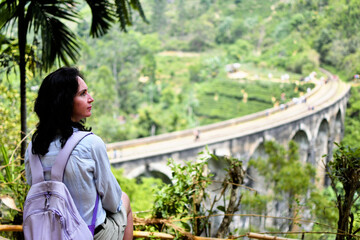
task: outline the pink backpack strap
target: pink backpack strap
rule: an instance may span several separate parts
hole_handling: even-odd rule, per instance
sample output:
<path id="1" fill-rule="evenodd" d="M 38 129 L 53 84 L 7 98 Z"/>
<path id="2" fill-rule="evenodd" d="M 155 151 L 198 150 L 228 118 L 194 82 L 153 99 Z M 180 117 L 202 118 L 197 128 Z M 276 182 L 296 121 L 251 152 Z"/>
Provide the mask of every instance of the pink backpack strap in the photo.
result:
<path id="1" fill-rule="evenodd" d="M 55 181 L 59 181 L 62 182 L 65 169 L 67 162 L 73 150 L 80 140 L 81 140 L 86 136 L 92 134 L 91 132 L 79 131 L 75 132 L 74 132 L 72 136 L 68 139 L 64 147 L 60 151 L 57 156 L 55 162 L 52 167 L 51 172 L 51 180 Z"/>
<path id="2" fill-rule="evenodd" d="M 32 184 L 35 184 L 44 181 L 44 174 L 43 167 L 40 160 L 39 155 L 35 154 L 32 153 L 32 143 L 30 142 L 28 149 L 29 160 L 32 178 Z"/>
<path id="3" fill-rule="evenodd" d="M 59 152 L 53 165 L 51 169 L 51 180 L 58 181 L 62 182 L 65 168 L 70 155 L 73 150 L 80 140 L 81 140 L 86 136 L 92 134 L 92 132 L 78 131 L 73 133 L 67 141 L 64 147 Z M 30 142 L 28 150 L 30 167 L 32 176 L 32 184 L 35 184 L 44 181 L 44 169 L 40 160 L 39 155 L 32 153 L 32 143 Z"/>

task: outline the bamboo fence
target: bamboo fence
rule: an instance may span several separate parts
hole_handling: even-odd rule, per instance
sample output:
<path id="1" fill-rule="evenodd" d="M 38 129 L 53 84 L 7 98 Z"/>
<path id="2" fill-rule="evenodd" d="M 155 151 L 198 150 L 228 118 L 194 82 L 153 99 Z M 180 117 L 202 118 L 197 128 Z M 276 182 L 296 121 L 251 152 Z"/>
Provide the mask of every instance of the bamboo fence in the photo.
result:
<path id="1" fill-rule="evenodd" d="M 173 235 L 165 233 L 157 232 L 137 231 L 133 231 L 133 237 L 134 239 L 139 238 L 144 238 L 161 239 L 170 240 L 176 238 Z M 249 238 L 255 239 L 274 240 L 294 240 L 294 239 L 278 237 L 276 236 L 265 235 L 256 233 L 252 233 L 250 232 L 245 235 Z M 0 232 L 21 232 L 22 230 L 22 225 L 0 225 Z M 197 240 L 230 240 L 232 239 L 213 238 L 197 236 L 191 236 L 190 239 Z M 4 240 L 7 238 L 0 237 L 0 240 Z"/>

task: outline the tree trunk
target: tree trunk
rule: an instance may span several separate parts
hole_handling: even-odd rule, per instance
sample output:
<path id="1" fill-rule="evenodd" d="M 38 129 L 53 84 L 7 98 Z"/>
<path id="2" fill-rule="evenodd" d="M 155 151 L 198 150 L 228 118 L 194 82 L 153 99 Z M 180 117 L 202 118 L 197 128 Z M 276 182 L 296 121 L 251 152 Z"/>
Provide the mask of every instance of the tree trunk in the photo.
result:
<path id="1" fill-rule="evenodd" d="M 25 54 L 27 30 L 27 24 L 25 18 L 25 2 L 22 0 L 19 2 L 18 15 L 18 33 L 19 55 L 19 61 L 20 83 L 20 97 L 21 101 L 20 106 L 21 130 L 20 134 L 21 140 L 24 140 L 27 132 L 27 126 L 26 122 L 27 118 L 26 109 L 26 65 Z M 25 141 L 21 141 L 21 164 L 25 163 L 24 162 L 24 157 L 27 145 Z"/>
<path id="2" fill-rule="evenodd" d="M 349 231 L 349 219 L 351 211 L 352 203 L 351 203 L 353 199 L 356 189 L 345 189 L 345 198 L 340 211 L 339 212 L 339 216 L 337 233 L 336 240 L 342 240 L 347 239 L 346 234 L 351 234 Z"/>
<path id="3" fill-rule="evenodd" d="M 217 238 L 224 238 L 228 231 L 233 218 L 233 214 L 238 210 L 241 200 L 242 196 L 238 196 L 239 194 L 239 188 L 238 184 L 243 184 L 244 172 L 241 166 L 234 162 L 231 162 L 231 166 L 230 166 L 228 171 L 231 183 L 234 183 L 231 188 L 230 198 L 228 206 L 225 212 L 225 215 L 217 232 L 216 235 Z"/>
<path id="4" fill-rule="evenodd" d="M 231 188 L 231 192 L 230 197 L 228 208 L 226 210 L 225 215 L 221 224 L 216 235 L 217 238 L 224 238 L 227 232 L 228 232 L 229 226 L 232 221 L 233 216 L 232 215 L 238 210 L 236 205 L 237 197 L 239 191 L 239 187 L 237 186 L 234 187 L 236 188 Z"/>

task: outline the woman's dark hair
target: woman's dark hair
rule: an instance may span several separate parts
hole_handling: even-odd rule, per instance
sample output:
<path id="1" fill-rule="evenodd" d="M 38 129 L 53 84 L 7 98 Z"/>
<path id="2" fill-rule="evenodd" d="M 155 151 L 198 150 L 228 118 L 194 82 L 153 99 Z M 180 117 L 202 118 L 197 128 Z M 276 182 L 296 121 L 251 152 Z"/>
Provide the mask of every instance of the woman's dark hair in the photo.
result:
<path id="1" fill-rule="evenodd" d="M 70 67 L 62 67 L 48 75 L 43 81 L 39 89 L 37 98 L 35 99 L 34 110 L 39 119 L 36 130 L 32 138 L 32 152 L 35 154 L 45 155 L 48 151 L 50 143 L 58 136 L 60 137 L 61 147 L 63 147 L 68 139 L 73 133 L 73 127 L 83 131 L 88 131 L 91 129 L 86 129 L 84 125 L 84 121 L 74 122 L 71 119 L 73 108 L 73 100 L 78 90 L 78 83 L 77 76 L 82 77 L 78 69 Z"/>

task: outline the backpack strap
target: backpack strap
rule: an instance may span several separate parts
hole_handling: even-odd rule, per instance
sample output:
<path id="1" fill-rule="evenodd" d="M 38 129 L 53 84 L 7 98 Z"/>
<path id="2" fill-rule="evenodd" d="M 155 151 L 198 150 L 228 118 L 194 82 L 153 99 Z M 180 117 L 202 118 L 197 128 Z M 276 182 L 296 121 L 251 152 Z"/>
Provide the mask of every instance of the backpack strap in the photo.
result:
<path id="1" fill-rule="evenodd" d="M 73 150 L 80 140 L 81 140 L 86 136 L 92 134 L 91 132 L 81 131 L 76 131 L 67 141 L 64 147 L 60 150 L 58 154 L 51 170 L 51 180 L 54 180 L 62 182 L 65 168 L 70 155 Z M 44 181 L 44 168 L 42 164 L 38 154 L 32 154 L 32 143 L 31 141 L 28 148 L 29 160 L 32 177 L 32 184 L 35 184 Z"/>
<path id="2" fill-rule="evenodd" d="M 64 147 L 60 151 L 56 157 L 55 163 L 53 165 L 51 171 L 51 180 L 55 181 L 59 181 L 61 182 L 63 181 L 63 177 L 66 165 L 71 153 L 80 140 L 81 140 L 86 136 L 92 134 L 91 132 L 81 131 L 76 131 L 78 132 L 74 132 L 72 136 L 68 139 Z"/>
<path id="3" fill-rule="evenodd" d="M 97 217 L 97 213 L 99 200 L 99 194 L 97 194 L 95 205 L 93 212 L 92 220 L 91 225 L 88 225 L 88 227 L 94 237 L 95 230 L 95 226 Z"/>
<path id="4" fill-rule="evenodd" d="M 31 171 L 32 179 L 32 184 L 35 184 L 44 181 L 44 173 L 43 168 L 39 155 L 35 154 L 32 153 L 32 142 L 30 142 L 29 145 L 28 150 L 30 167 Z"/>

